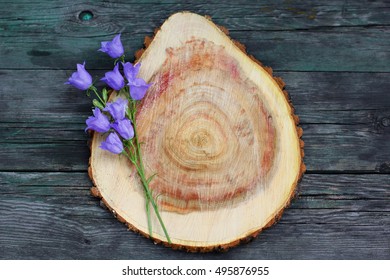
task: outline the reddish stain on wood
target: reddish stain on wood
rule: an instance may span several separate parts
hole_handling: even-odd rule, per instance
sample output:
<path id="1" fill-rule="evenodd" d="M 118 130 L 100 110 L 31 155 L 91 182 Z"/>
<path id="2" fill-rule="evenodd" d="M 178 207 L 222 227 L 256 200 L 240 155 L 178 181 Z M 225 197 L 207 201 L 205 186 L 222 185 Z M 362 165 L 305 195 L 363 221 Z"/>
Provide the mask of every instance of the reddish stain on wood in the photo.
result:
<path id="1" fill-rule="evenodd" d="M 208 41 L 192 39 L 177 49 L 170 48 L 166 50 L 167 58 L 162 67 L 152 79 L 153 86 L 149 91 L 143 102 L 137 118 L 141 122 L 146 116 L 142 116 L 143 112 L 150 112 L 158 102 L 168 105 L 161 116 L 155 116 L 155 120 L 147 130 L 149 131 L 141 141 L 145 142 L 146 155 L 154 157 L 149 166 L 151 172 L 159 174 L 152 181 L 150 185 L 154 193 L 159 194 L 159 203 L 167 210 L 180 212 L 221 207 L 223 203 L 231 203 L 239 200 L 249 192 L 256 191 L 259 181 L 265 181 L 272 166 L 277 135 L 270 114 L 260 98 L 259 89 L 249 81 L 242 78 L 241 70 L 238 63 L 228 55 L 224 48 Z M 212 178 L 208 174 L 212 173 L 214 156 L 205 154 L 200 162 L 193 161 L 194 166 L 190 165 L 192 161 L 187 158 L 188 163 L 181 163 L 180 146 L 187 144 L 176 138 L 168 138 L 156 139 L 156 135 L 164 135 L 172 118 L 177 114 L 175 108 L 170 108 L 169 104 L 174 102 L 189 89 L 195 89 L 195 95 L 203 93 L 196 91 L 196 87 L 213 87 L 212 81 L 191 79 L 199 73 L 207 73 L 218 70 L 219 75 L 229 83 L 235 84 L 234 93 L 228 92 L 223 94 L 245 95 L 245 98 L 252 99 L 255 110 L 248 111 L 242 107 L 237 113 L 237 119 L 230 129 L 236 141 L 244 141 L 246 145 L 260 155 L 259 162 L 260 168 L 250 176 L 243 171 L 236 174 L 232 169 L 232 175 Z M 213 122 L 213 115 L 207 110 L 187 118 L 188 126 L 192 122 L 200 119 L 206 122 Z M 224 125 L 232 125 L 215 122 L 215 133 L 220 133 L 222 137 L 228 139 L 228 135 L 224 135 Z M 178 88 L 182 81 L 192 81 L 192 84 L 185 88 Z M 168 177 L 171 173 L 170 167 L 178 171 L 175 177 Z M 255 131 L 260 131 L 257 137 Z M 168 161 L 171 166 L 166 166 Z M 163 158 L 169 160 L 163 162 Z M 159 119 L 165 120 L 160 123 Z M 203 178 L 200 174 L 205 174 Z M 232 143 L 223 143 L 227 145 Z"/>

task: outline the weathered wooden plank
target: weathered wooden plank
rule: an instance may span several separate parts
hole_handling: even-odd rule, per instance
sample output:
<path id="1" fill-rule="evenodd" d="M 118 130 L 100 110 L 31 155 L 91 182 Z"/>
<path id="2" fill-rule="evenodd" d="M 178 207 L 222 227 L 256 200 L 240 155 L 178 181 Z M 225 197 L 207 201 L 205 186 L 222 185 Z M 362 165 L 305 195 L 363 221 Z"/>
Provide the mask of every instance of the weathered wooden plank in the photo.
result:
<path id="1" fill-rule="evenodd" d="M 279 72 L 280 76 L 284 78 L 305 132 L 304 135 L 306 156 L 305 161 L 309 171 L 368 172 L 390 172 L 390 144 L 389 140 L 390 114 L 390 99 L 388 95 L 389 81 L 389 73 L 309 73 Z M 67 170 L 82 171 L 86 169 L 88 160 L 87 135 L 83 132 L 85 120 L 90 113 L 90 102 L 83 93 L 63 84 L 72 71 L 53 71 L 7 70 L 1 71 L 0 82 L 3 86 L 3 90 L 0 94 L 2 101 L 0 105 L 0 151 L 2 155 L 0 170 L 43 170 L 50 171 Z M 95 77 L 102 72 L 94 72 Z"/>
<path id="2" fill-rule="evenodd" d="M 66 71 L 55 71 L 49 70 L 45 71 L 27 70 L 29 71 L 21 70 L 16 71 L 10 70 L 2 70 L 0 73 L 0 80 L 2 87 L 0 94 L 2 101 L 0 104 L 0 122 L 16 122 L 36 124 L 45 127 L 52 127 L 53 123 L 59 124 L 64 123 L 81 123 L 91 112 L 90 100 L 86 97 L 84 93 L 69 86 L 64 84 L 67 80 L 74 70 Z M 102 71 L 94 72 L 93 79 L 97 80 L 105 74 Z"/>
<path id="3" fill-rule="evenodd" d="M 299 185 L 298 194 L 299 200 L 312 199 L 318 198 L 324 200 L 330 200 L 335 197 L 346 200 L 390 200 L 390 182 L 388 174 L 369 174 L 359 175 L 337 174 L 306 174 L 303 180 Z M 83 196 L 88 195 L 91 184 L 90 180 L 86 172 L 12 172 L 0 172 L 0 195 L 20 196 L 23 195 L 48 196 L 67 196 L 75 193 Z M 293 203 L 290 208 L 297 208 Z M 346 210 L 352 211 L 352 208 Z"/>
<path id="4" fill-rule="evenodd" d="M 298 193 L 299 197 L 307 197 L 322 196 L 324 199 L 336 197 L 340 198 L 353 200 L 364 199 L 390 199 L 390 184 L 389 175 L 381 175 L 379 176 L 375 174 L 355 175 L 335 174 L 306 174 L 303 181 L 299 184 Z"/>
<path id="5" fill-rule="evenodd" d="M 258 238 L 249 244 L 240 246 L 224 254 L 211 253 L 207 254 L 190 254 L 180 251 L 176 251 L 156 245 L 142 237 L 127 231 L 124 226 L 113 220 L 90 219 L 80 218 L 64 219 L 41 214 L 32 211 L 31 215 L 26 217 L 16 213 L 11 213 L 2 218 L 2 234 L 0 234 L 2 254 L 0 259 L 389 259 L 388 231 L 386 226 L 352 226 L 347 223 L 322 225 L 312 224 L 277 225 L 261 234 Z M 29 211 L 35 204 L 31 204 L 21 208 Z M 22 224 L 11 225 L 17 217 Z M 11 220 L 7 219 L 10 215 L 14 216 Z M 32 223 L 31 227 L 25 226 Z"/>
<path id="6" fill-rule="evenodd" d="M 374 212 L 379 211 L 385 211 L 390 212 L 390 207 L 388 203 L 390 199 L 390 175 L 384 174 L 382 175 L 376 174 L 354 175 L 332 174 L 306 174 L 299 186 L 297 199 L 295 199 L 289 209 L 308 210 L 315 214 L 317 209 L 322 209 L 329 213 L 334 210 L 351 212 L 356 211 Z M 92 198 L 89 194 L 89 190 L 92 184 L 86 172 L 16 172 L 0 172 L 0 196 L 12 198 L 16 196 L 22 198 L 21 201 L 31 196 L 40 197 L 42 202 L 50 203 L 67 204 L 71 200 L 76 204 L 82 205 L 91 204 Z M 373 207 L 367 208 L 374 202 L 377 204 Z"/>
<path id="7" fill-rule="evenodd" d="M 384 62 L 390 60 L 390 32 L 388 28 L 384 27 L 376 27 L 374 28 L 343 28 L 327 30 L 301 31 L 263 32 L 259 31 L 251 32 L 231 32 L 232 37 L 246 45 L 248 52 L 252 54 L 259 59 L 266 65 L 270 65 L 274 70 L 307 71 L 354 71 L 389 72 L 388 64 Z M 353 45 L 353 51 L 350 50 Z"/>
<path id="8" fill-rule="evenodd" d="M 285 212 L 280 222 L 264 232 L 250 244 L 238 247 L 225 254 L 211 254 L 193 255 L 156 246 L 151 242 L 128 231 L 107 210 L 100 208 L 97 200 L 89 195 L 89 180 L 86 173 L 49 173 L 1 172 L 0 177 L 0 247 L 2 251 L 0 258 L 5 259 L 97 259 L 101 258 L 114 259 L 158 259 L 163 257 L 169 259 L 219 259 L 223 258 L 254 259 L 388 259 L 390 255 L 390 244 L 388 239 L 390 220 L 390 179 L 389 175 L 305 175 L 300 185 L 300 194 Z M 332 208 L 326 207 L 329 202 L 329 195 L 340 197 L 341 203 Z M 316 201 L 322 199 L 324 207 L 318 208 Z M 343 203 L 352 200 L 361 207 Z M 375 210 L 369 207 L 379 201 Z M 73 199 L 72 203 L 66 197 Z"/>
<path id="9" fill-rule="evenodd" d="M 23 29 L 21 31 L 29 34 L 38 32 L 36 28 L 40 28 L 40 34 L 64 31 L 70 33 L 84 29 L 85 35 L 89 35 L 86 28 L 99 26 L 102 32 L 123 30 L 131 26 L 133 30 L 139 30 L 143 31 L 150 30 L 150 25 L 160 25 L 171 14 L 180 11 L 190 11 L 202 14 L 206 14 L 233 30 L 287 30 L 316 28 L 324 26 L 350 26 L 389 25 L 390 21 L 387 14 L 390 8 L 388 1 L 351 1 L 333 0 L 325 2 L 314 2 L 309 0 L 301 1 L 296 0 L 258 1 L 217 1 L 137 1 L 111 2 L 100 0 L 90 3 L 83 3 L 79 1 L 69 1 L 65 4 L 61 1 L 34 1 L 21 0 L 17 1 L 2 1 L 1 5 L 5 15 L 0 19 L 3 32 L 13 32 L 15 27 L 22 24 Z M 83 26 L 78 16 L 80 12 L 86 10 L 90 11 L 95 15 L 90 22 L 82 22 L 88 26 Z"/>
<path id="10" fill-rule="evenodd" d="M 389 172 L 390 147 L 388 141 L 390 135 L 390 131 L 388 128 L 381 132 L 372 131 L 368 126 L 358 125 L 301 125 L 306 133 L 303 139 L 305 142 L 305 161 L 310 170 L 333 171 L 341 171 L 346 172 L 362 170 L 368 171 Z"/>
<path id="11" fill-rule="evenodd" d="M 343 1 L 332 1 L 325 4 L 316 4 L 311 1 L 282 1 L 271 4 L 267 3 L 252 3 L 248 1 L 240 5 L 233 3 L 151 3 L 109 3 L 105 1 L 97 1 L 93 4 L 88 3 L 63 4 L 59 1 L 23 2 L 2 2 L 5 16 L 0 19 L 0 27 L 2 39 L 2 47 L 0 51 L 0 68 L 71 69 L 76 61 L 87 60 L 91 68 L 106 69 L 111 66 L 104 55 L 100 56 L 95 52 L 100 46 L 100 41 L 111 38 L 112 34 L 122 32 L 124 42 L 130 57 L 136 49 L 141 47 L 144 35 L 151 35 L 154 28 L 158 27 L 171 14 L 177 11 L 186 10 L 212 15 L 215 22 L 232 30 L 231 36 L 246 45 L 251 53 L 277 70 L 318 71 L 388 71 L 390 33 L 387 27 L 389 20 L 387 16 L 390 8 L 386 1 L 370 2 L 361 1 L 350 3 Z M 95 18 L 88 22 L 79 21 L 78 14 L 84 10 L 90 10 L 95 14 Z M 352 45 L 355 51 L 350 52 Z"/>
<path id="12" fill-rule="evenodd" d="M 0 149 L 1 158 L 0 169 L 9 171 L 16 170 L 20 170 L 51 171 L 85 171 L 88 166 L 89 151 L 86 142 L 79 142 L 71 141 L 63 143 L 46 143 L 43 138 L 41 143 L 28 144 L 5 144 Z"/>
<path id="13" fill-rule="evenodd" d="M 274 76 L 281 76 L 286 83 L 286 88 L 290 95 L 302 123 L 307 124 L 311 123 L 326 124 L 366 124 L 374 130 L 380 131 L 390 125 L 390 98 L 388 90 L 390 86 L 390 73 L 338 73 L 316 72 L 275 72 Z M 67 129 L 79 129 L 83 127 L 83 122 L 91 112 L 90 101 L 83 92 L 63 84 L 74 70 L 17 70 L 0 70 L 0 83 L 2 87 L 0 94 L 0 123 L 6 123 L 3 127 L 9 126 L 17 128 L 31 127 L 64 129 L 64 123 Z M 90 71 L 95 81 L 104 76 L 104 71 Z"/>
<path id="14" fill-rule="evenodd" d="M 57 197 L 60 198 L 66 196 L 72 196 L 78 203 L 82 201 L 85 203 L 85 198 L 89 196 L 89 190 L 92 185 L 87 172 L 7 172 L 0 172 L 0 196 L 4 197 L 27 196 Z"/>
<path id="15" fill-rule="evenodd" d="M 231 37 L 246 45 L 249 52 L 266 64 L 272 66 L 275 70 L 284 71 L 349 71 L 390 72 L 390 66 L 386 63 L 389 59 L 390 35 L 388 28 L 382 27 L 374 27 L 370 28 L 341 28 L 336 30 L 294 31 L 231 31 Z M 87 66 L 91 69 L 108 69 L 112 68 L 112 62 L 107 56 L 96 51 L 100 46 L 100 41 L 112 39 L 113 35 L 105 36 L 96 36 L 89 38 L 68 37 L 58 34 L 54 39 L 54 35 L 35 36 L 27 41 L 25 37 L 10 37 L 3 40 L 3 47 L 0 53 L 0 69 L 73 69 L 77 62 L 87 61 Z M 142 43 L 145 35 L 151 35 L 150 33 L 134 34 L 122 32 L 127 55 L 132 58 L 134 51 L 142 47 Z M 354 51 L 351 51 L 351 46 L 354 46 Z"/>
<path id="16" fill-rule="evenodd" d="M 302 123 L 354 124 L 370 124 L 374 130 L 380 131 L 390 125 L 390 95 L 387 89 L 390 88 L 390 81 L 388 73 L 328 73 L 306 72 L 278 72 L 274 74 L 282 77 L 286 84 L 286 89 L 290 94 L 294 105 Z"/>
<path id="17" fill-rule="evenodd" d="M 390 144 L 388 140 L 390 132 L 388 128 L 379 133 L 371 130 L 366 124 L 356 125 L 334 125 L 315 124 L 302 126 L 305 132 L 303 139 L 305 143 L 305 162 L 309 172 L 363 172 L 390 173 Z M 83 171 L 87 169 L 89 153 L 85 133 L 81 129 L 78 136 L 74 131 L 70 135 L 65 132 L 69 140 L 62 138 L 61 135 L 52 134 L 52 130 L 38 129 L 41 140 L 33 137 L 29 140 L 7 138 L 7 142 L 0 145 L 0 153 L 2 157 L 0 164 L 0 170 L 6 171 L 19 170 L 64 171 Z M 85 138 L 85 140 L 74 140 L 74 137 Z M 45 137 L 45 133 L 50 134 Z"/>

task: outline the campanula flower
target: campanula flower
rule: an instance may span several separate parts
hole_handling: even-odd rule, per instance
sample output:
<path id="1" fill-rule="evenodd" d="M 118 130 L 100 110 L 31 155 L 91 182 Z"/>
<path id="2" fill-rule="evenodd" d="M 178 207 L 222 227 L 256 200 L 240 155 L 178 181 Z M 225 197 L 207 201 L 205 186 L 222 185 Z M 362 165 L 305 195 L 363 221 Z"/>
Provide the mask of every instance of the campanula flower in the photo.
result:
<path id="1" fill-rule="evenodd" d="M 77 72 L 74 72 L 65 84 L 70 84 L 77 88 L 81 90 L 85 90 L 89 88 L 92 84 L 92 78 L 90 74 L 85 70 L 85 62 L 82 64 L 77 64 Z"/>
<path id="2" fill-rule="evenodd" d="M 144 79 L 138 78 L 137 77 L 141 66 L 140 62 L 135 65 L 134 65 L 129 62 L 125 63 L 122 63 L 123 65 L 124 72 L 125 76 L 128 81 L 128 85 L 130 86 L 130 94 L 133 100 L 139 100 L 143 98 L 146 93 L 147 89 L 151 86 L 151 84 L 147 84 Z"/>
<path id="3" fill-rule="evenodd" d="M 130 120 L 128 119 L 121 119 L 123 120 L 118 120 L 111 124 L 111 127 L 115 129 L 124 139 L 128 140 L 134 137 L 134 130 Z"/>
<path id="4" fill-rule="evenodd" d="M 127 63 L 121 63 L 123 64 L 123 68 L 125 76 L 129 83 L 131 83 L 135 81 L 137 77 L 139 70 L 141 66 L 140 62 L 135 65 L 129 62 L 125 62 Z"/>
<path id="5" fill-rule="evenodd" d="M 86 131 L 90 129 L 98 132 L 103 133 L 107 132 L 110 128 L 110 123 L 107 117 L 101 112 L 99 108 L 95 108 L 93 111 L 94 116 L 90 116 L 86 121 L 87 127 L 85 130 Z"/>
<path id="6" fill-rule="evenodd" d="M 112 41 L 109 41 L 101 42 L 101 48 L 98 50 L 107 53 L 109 56 L 115 59 L 121 57 L 124 53 L 124 49 L 120 38 L 121 34 L 117 34 Z"/>
<path id="7" fill-rule="evenodd" d="M 151 85 L 152 84 L 148 84 L 142 79 L 138 78 L 133 81 L 134 82 L 129 82 L 128 84 L 130 87 L 130 94 L 133 100 L 139 100 L 141 99 L 145 96 L 146 92 Z"/>
<path id="8" fill-rule="evenodd" d="M 110 133 L 106 140 L 101 143 L 100 148 L 112 152 L 110 153 L 118 154 L 122 153 L 122 152 L 124 149 L 122 142 L 119 137 L 116 133 Z"/>
<path id="9" fill-rule="evenodd" d="M 125 118 L 125 114 L 127 109 L 127 105 L 128 101 L 124 99 L 120 98 L 118 98 L 113 102 L 107 103 L 106 108 L 103 110 L 109 112 L 115 120 L 121 120 Z"/>
<path id="10" fill-rule="evenodd" d="M 119 71 L 119 64 L 116 64 L 116 65 L 113 70 L 105 73 L 105 77 L 101 79 L 103 81 L 109 85 L 112 88 L 118 91 L 124 87 L 125 83 L 124 84 L 124 79 L 120 72 Z"/>

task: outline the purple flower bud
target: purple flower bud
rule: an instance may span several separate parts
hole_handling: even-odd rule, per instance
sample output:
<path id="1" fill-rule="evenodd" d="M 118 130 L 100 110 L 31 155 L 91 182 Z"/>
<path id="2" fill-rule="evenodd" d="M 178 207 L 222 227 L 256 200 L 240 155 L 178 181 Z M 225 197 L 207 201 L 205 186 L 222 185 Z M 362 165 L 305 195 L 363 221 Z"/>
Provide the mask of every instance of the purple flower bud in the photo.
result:
<path id="1" fill-rule="evenodd" d="M 127 109 L 127 105 L 128 101 L 121 98 L 119 98 L 114 102 L 107 103 L 106 108 L 103 110 L 109 112 L 115 120 L 121 120 L 125 118 L 125 114 Z"/>
<path id="2" fill-rule="evenodd" d="M 119 137 L 116 133 L 110 133 L 106 140 L 101 143 L 100 148 L 104 150 L 110 151 L 112 153 L 116 154 L 120 154 L 124 149 L 122 142 Z"/>
<path id="3" fill-rule="evenodd" d="M 110 123 L 107 117 L 101 112 L 99 108 L 95 108 L 93 111 L 94 116 L 90 116 L 86 121 L 87 127 L 85 130 L 86 131 L 90 129 L 98 132 L 103 133 L 107 132 L 110 128 Z"/>
<path id="4" fill-rule="evenodd" d="M 135 81 L 141 66 L 141 65 L 142 64 L 138 63 L 134 66 L 132 63 L 128 62 L 124 63 L 121 64 L 123 64 L 123 68 L 125 76 L 129 83 L 131 83 Z"/>
<path id="5" fill-rule="evenodd" d="M 118 120 L 112 124 L 111 123 L 111 127 L 115 129 L 123 138 L 127 140 L 133 138 L 134 136 L 134 130 L 130 120 L 128 119 L 124 119 L 122 120 Z"/>
<path id="6" fill-rule="evenodd" d="M 74 72 L 65 84 L 70 84 L 77 88 L 81 90 L 85 90 L 89 88 L 92 84 L 92 78 L 90 74 L 85 70 L 85 62 L 81 65 L 82 64 L 77 64 L 77 72 Z"/>
<path id="7" fill-rule="evenodd" d="M 130 86 L 130 94 L 133 100 L 139 100 L 141 99 L 145 96 L 146 92 L 151 85 L 152 84 L 148 84 L 142 79 L 136 78 L 131 84 L 129 81 L 128 85 Z"/>
<path id="8" fill-rule="evenodd" d="M 107 41 L 101 42 L 101 48 L 98 50 L 107 53 L 109 56 L 115 59 L 121 57 L 124 53 L 124 49 L 122 43 L 120 39 L 121 34 L 117 34 L 112 41 Z"/>
<path id="9" fill-rule="evenodd" d="M 113 70 L 105 73 L 105 77 L 101 79 L 101 80 L 105 82 L 112 88 L 118 91 L 124 87 L 125 83 L 124 84 L 124 79 L 120 72 L 119 71 L 119 64 L 116 64 L 116 65 Z"/>

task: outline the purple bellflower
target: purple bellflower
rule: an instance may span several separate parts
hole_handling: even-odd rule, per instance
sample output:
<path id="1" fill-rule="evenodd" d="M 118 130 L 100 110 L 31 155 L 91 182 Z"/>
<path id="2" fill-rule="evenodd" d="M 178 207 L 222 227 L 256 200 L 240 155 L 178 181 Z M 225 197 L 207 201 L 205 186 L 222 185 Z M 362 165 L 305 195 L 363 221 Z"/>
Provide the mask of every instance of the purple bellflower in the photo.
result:
<path id="1" fill-rule="evenodd" d="M 151 85 L 152 84 L 148 84 L 142 79 L 137 77 L 141 66 L 140 62 L 135 65 L 132 64 L 128 62 L 123 64 L 124 73 L 130 87 L 130 94 L 133 100 L 138 100 L 142 99 L 145 95 L 147 90 Z"/>
<path id="2" fill-rule="evenodd" d="M 128 119 L 124 119 L 122 120 L 118 120 L 111 124 L 111 127 L 115 129 L 125 140 L 128 140 L 134 137 L 134 130 L 130 120 Z"/>
<path id="3" fill-rule="evenodd" d="M 105 73 L 105 77 L 101 79 L 103 81 L 108 84 L 111 88 L 118 91 L 124 87 L 124 79 L 120 72 L 119 71 L 119 64 L 116 64 L 116 65 L 113 70 Z"/>
<path id="4" fill-rule="evenodd" d="M 113 102 L 107 103 L 106 108 L 104 108 L 104 111 L 106 111 L 110 113 L 115 120 L 121 120 L 125 118 L 125 114 L 127 109 L 127 105 L 128 101 L 124 99 L 120 98 L 118 98 Z"/>
<path id="5" fill-rule="evenodd" d="M 141 64 L 139 63 L 138 63 L 135 65 L 129 62 L 125 62 L 127 63 L 122 63 L 125 76 L 129 83 L 133 82 L 136 78 L 139 72 Z"/>
<path id="6" fill-rule="evenodd" d="M 82 64 L 77 64 L 77 72 L 74 72 L 65 84 L 70 84 L 77 88 L 81 90 L 87 90 L 92 84 L 92 78 L 90 74 L 85 70 L 85 62 Z"/>
<path id="7" fill-rule="evenodd" d="M 110 123 L 107 117 L 101 112 L 99 108 L 95 108 L 93 111 L 94 116 L 90 116 L 86 121 L 87 127 L 85 130 L 86 131 L 90 129 L 98 132 L 103 133 L 107 132 L 110 128 Z"/>
<path id="8" fill-rule="evenodd" d="M 116 133 L 110 133 L 106 140 L 102 142 L 100 148 L 104 150 L 110 151 L 111 153 L 118 154 L 122 153 L 124 149 L 122 142 L 119 137 Z"/>
<path id="9" fill-rule="evenodd" d="M 107 53 L 109 56 L 115 59 L 121 57 L 124 53 L 124 49 L 122 43 L 120 39 L 121 34 L 117 34 L 112 41 L 107 41 L 101 42 L 101 48 L 98 50 Z"/>
<path id="10" fill-rule="evenodd" d="M 139 100 L 141 99 L 145 96 L 146 92 L 151 85 L 152 84 L 147 84 L 143 79 L 137 78 L 137 79 L 130 83 L 129 81 L 128 85 L 130 86 L 130 94 L 133 100 Z"/>

